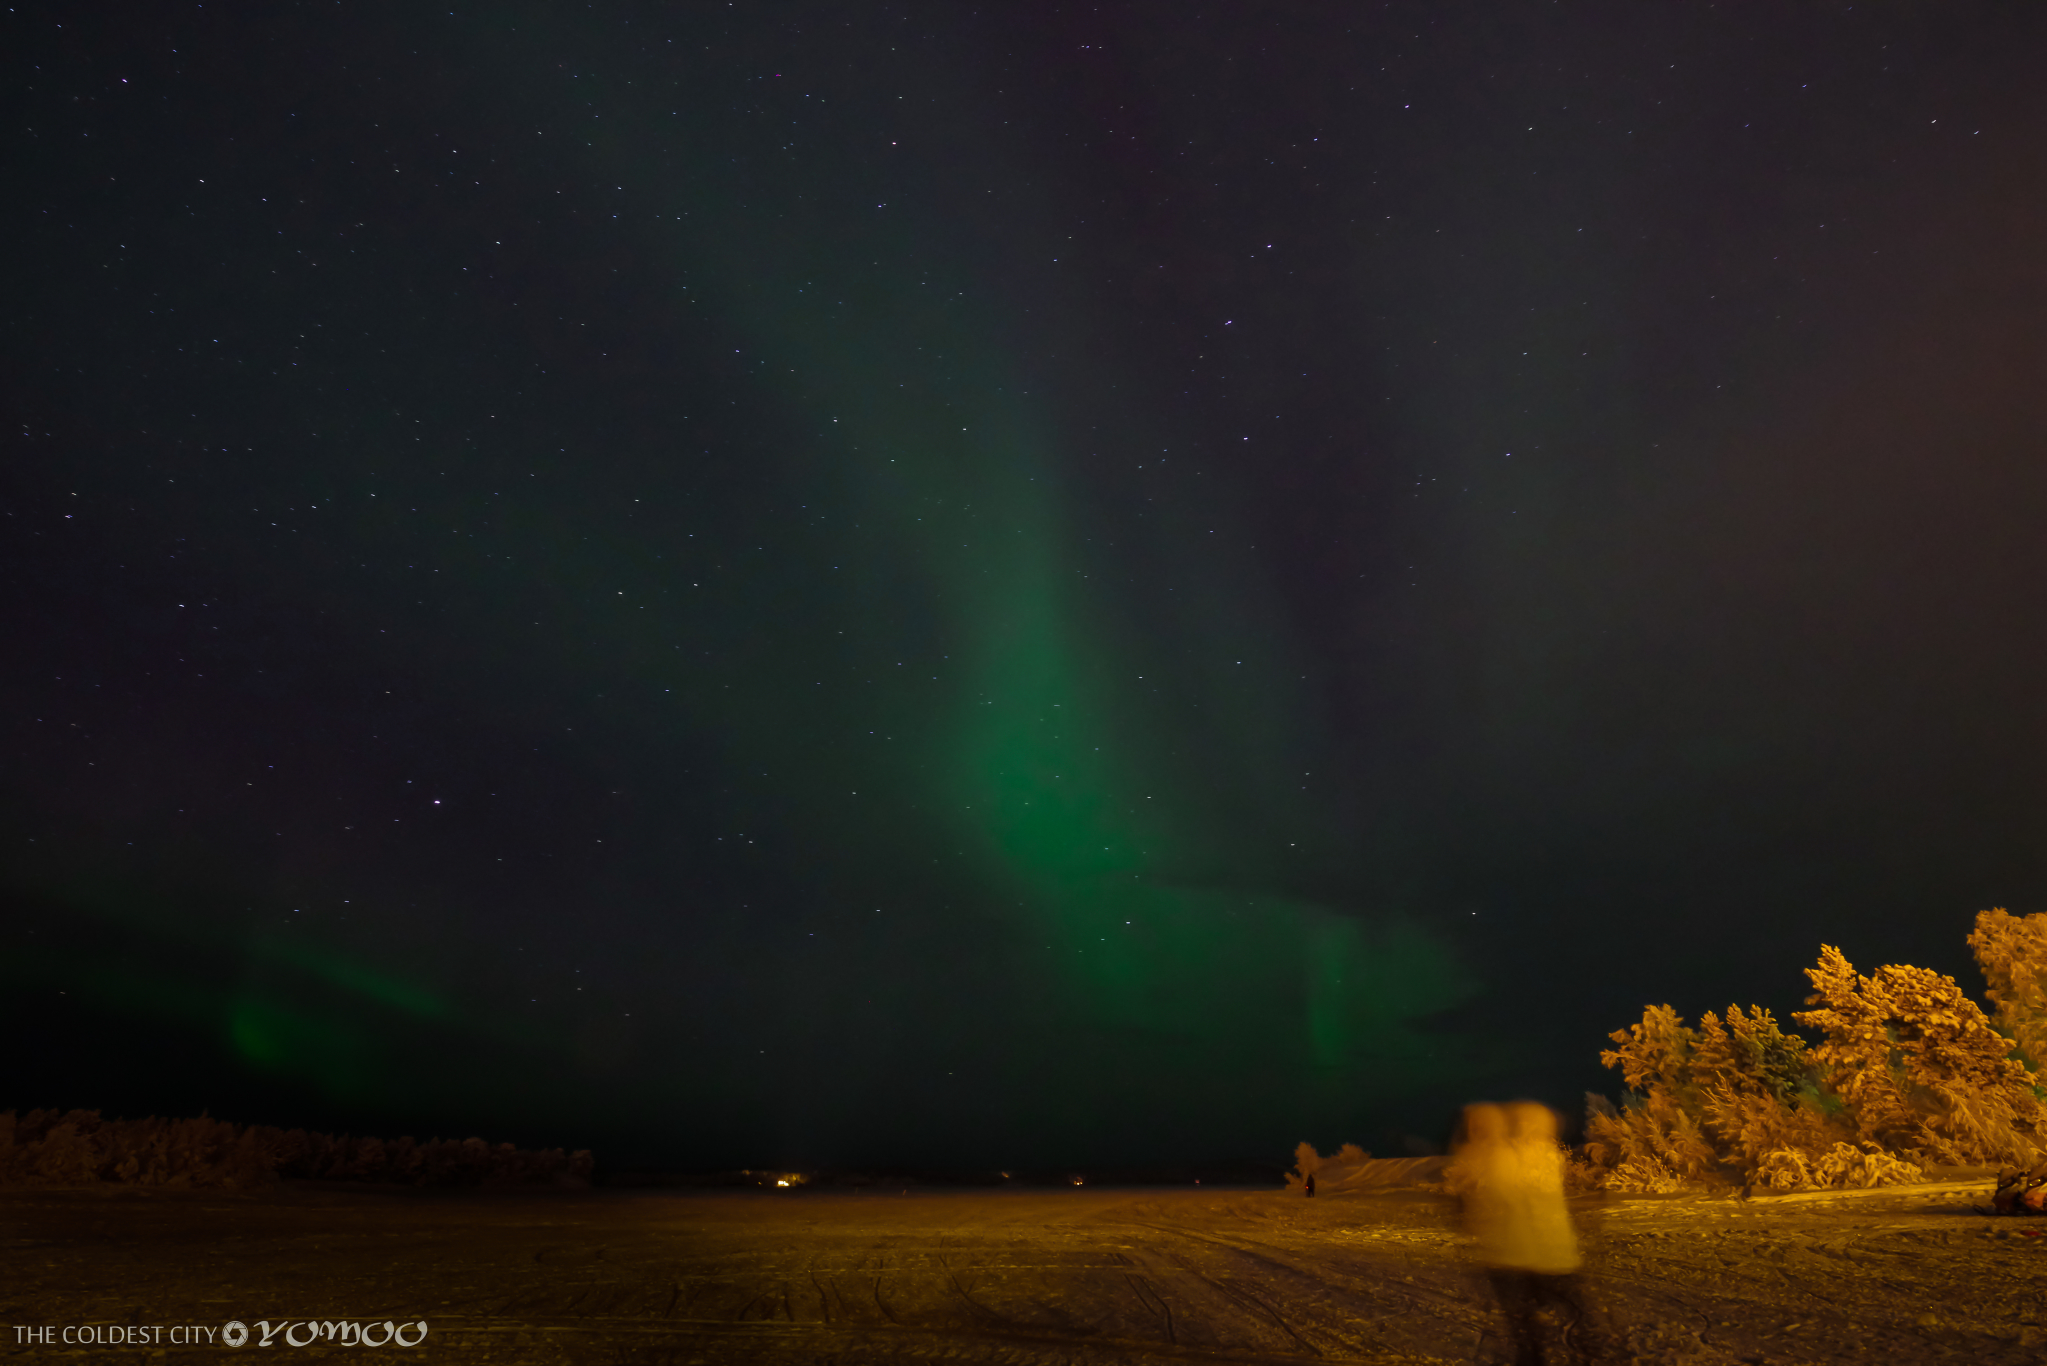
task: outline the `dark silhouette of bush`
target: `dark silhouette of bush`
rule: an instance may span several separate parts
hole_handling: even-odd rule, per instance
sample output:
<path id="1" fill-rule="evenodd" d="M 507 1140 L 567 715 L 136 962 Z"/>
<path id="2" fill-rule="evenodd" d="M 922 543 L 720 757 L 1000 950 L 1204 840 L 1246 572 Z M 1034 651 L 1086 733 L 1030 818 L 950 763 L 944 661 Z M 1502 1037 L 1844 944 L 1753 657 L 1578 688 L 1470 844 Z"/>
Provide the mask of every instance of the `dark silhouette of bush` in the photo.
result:
<path id="1" fill-rule="evenodd" d="M 538 1183 L 586 1185 L 593 1165 L 589 1151 L 521 1150 L 506 1142 L 493 1147 L 477 1137 L 458 1142 L 340 1136 L 262 1126 L 240 1126 L 206 1117 L 182 1119 L 104 1120 L 97 1111 L 36 1110 L 18 1118 L 13 1111 L 0 1113 L 0 1187 L 88 1185 L 106 1183 L 249 1190 L 273 1186 L 285 1179 L 337 1180 L 418 1186 L 504 1186 Z"/>

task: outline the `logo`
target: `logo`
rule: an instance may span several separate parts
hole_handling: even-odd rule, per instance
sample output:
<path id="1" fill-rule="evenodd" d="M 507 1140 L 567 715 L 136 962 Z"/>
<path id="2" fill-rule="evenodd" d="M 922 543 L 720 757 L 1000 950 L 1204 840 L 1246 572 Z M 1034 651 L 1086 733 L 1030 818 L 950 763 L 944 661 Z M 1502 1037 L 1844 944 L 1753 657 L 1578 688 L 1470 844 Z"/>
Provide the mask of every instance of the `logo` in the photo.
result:
<path id="1" fill-rule="evenodd" d="M 379 1347 L 392 1346 L 407 1348 L 421 1346 L 429 1331 L 426 1321 L 396 1323 L 387 1320 L 380 1323 L 349 1320 L 307 1321 L 284 1320 L 273 1324 L 270 1320 L 258 1320 L 254 1326 L 258 1335 L 257 1347 L 270 1347 L 279 1343 L 292 1348 L 317 1345 Z M 248 1344 L 251 1329 L 239 1321 L 232 1321 L 222 1329 L 222 1340 L 227 1346 L 238 1347 Z"/>

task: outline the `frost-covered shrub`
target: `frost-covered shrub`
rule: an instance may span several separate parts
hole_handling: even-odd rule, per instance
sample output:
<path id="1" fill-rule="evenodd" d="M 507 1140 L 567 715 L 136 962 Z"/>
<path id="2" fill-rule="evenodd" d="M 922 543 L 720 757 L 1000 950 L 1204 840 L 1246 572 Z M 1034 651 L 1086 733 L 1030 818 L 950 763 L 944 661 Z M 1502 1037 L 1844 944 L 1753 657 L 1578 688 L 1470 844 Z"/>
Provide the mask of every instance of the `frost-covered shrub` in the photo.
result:
<path id="1" fill-rule="evenodd" d="M 1923 1171 L 1918 1165 L 1899 1158 L 1871 1144 L 1836 1143 L 1824 1153 L 1802 1148 L 1781 1148 L 1766 1154 L 1758 1165 L 1752 1182 L 1755 1188 L 1779 1192 L 1803 1190 L 1815 1187 L 1862 1188 L 1917 1182 L 1923 1178 Z"/>
<path id="2" fill-rule="evenodd" d="M 1694 1116 L 1681 1105 L 1675 1091 L 1655 1086 L 1647 1092 L 1630 1093 L 1624 1110 L 1595 1111 L 1588 1116 L 1586 1155 L 1592 1163 L 1606 1172 L 1602 1184 L 1611 1189 L 1644 1193 L 1668 1193 L 1717 1173 L 1719 1158 Z"/>
<path id="3" fill-rule="evenodd" d="M 1296 1165 L 1286 1176 L 1287 1188 L 1297 1191 L 1304 1190 L 1307 1177 L 1328 1168 L 1340 1168 L 1346 1173 L 1354 1170 L 1368 1160 L 1370 1155 L 1356 1144 L 1343 1144 L 1333 1156 L 1323 1157 L 1311 1143 L 1304 1141 L 1295 1149 Z"/>

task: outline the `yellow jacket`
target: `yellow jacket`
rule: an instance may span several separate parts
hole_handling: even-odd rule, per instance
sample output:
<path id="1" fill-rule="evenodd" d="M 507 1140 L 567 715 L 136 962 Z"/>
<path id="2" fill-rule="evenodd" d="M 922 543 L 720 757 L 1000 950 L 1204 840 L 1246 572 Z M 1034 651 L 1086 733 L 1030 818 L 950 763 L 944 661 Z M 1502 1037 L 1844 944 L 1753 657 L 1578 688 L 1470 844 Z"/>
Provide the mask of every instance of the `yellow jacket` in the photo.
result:
<path id="1" fill-rule="evenodd" d="M 1563 1197 L 1564 1156 L 1554 1137 L 1555 1121 L 1546 1109 L 1531 1104 L 1524 1108 L 1543 1112 L 1538 1116 L 1514 1113 L 1525 1107 L 1472 1106 L 1466 1113 L 1466 1141 L 1457 1153 L 1452 1184 L 1463 1196 L 1465 1219 L 1482 1261 L 1495 1268 L 1561 1274 L 1577 1271 L 1583 1258 Z"/>

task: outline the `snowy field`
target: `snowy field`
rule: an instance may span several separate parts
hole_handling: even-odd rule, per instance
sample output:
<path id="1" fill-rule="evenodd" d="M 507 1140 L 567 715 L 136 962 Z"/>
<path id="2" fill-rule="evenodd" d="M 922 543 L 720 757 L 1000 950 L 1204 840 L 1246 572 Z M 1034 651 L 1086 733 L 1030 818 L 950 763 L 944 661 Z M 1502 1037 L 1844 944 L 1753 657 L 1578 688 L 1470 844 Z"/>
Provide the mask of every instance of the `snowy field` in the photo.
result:
<path id="1" fill-rule="evenodd" d="M 917 1190 L 447 1195 L 292 1188 L 259 1198 L 127 1189 L 21 1192 L 0 1196 L 0 1351 L 11 1360 L 221 1361 L 220 1327 L 237 1320 L 288 1360 L 364 1360 L 369 1350 L 307 1335 L 426 1323 L 422 1346 L 374 1353 L 458 1363 L 844 1363 L 1491 1362 L 1501 1350 L 1486 1286 L 1469 1265 L 1449 1202 L 1413 1189 L 1338 1192 L 1311 1199 L 1275 1191 L 1091 1187 L 1019 1191 Z M 1986 1366 L 2047 1360 L 2047 1248 L 2040 1221 L 1984 1218 L 1988 1185 L 1953 1183 L 1893 1193 L 1746 1202 L 1689 1198 L 1591 1199 L 1575 1202 L 1597 1296 L 1640 1362 L 1969 1362 Z M 144 1341 L 117 1347 L 23 1341 L 23 1329 L 72 1327 Z"/>

